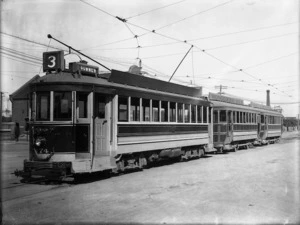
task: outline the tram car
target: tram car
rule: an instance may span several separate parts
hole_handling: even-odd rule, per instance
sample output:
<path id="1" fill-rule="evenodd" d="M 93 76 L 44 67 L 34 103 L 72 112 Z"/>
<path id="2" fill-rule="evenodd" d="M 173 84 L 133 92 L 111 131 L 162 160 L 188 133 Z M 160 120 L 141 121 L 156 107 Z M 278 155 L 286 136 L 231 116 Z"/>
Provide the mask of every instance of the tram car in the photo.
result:
<path id="1" fill-rule="evenodd" d="M 281 113 L 273 109 L 268 105 L 263 105 L 251 102 L 250 104 L 245 104 L 244 100 L 240 99 L 212 93 L 209 93 L 209 99 L 213 105 L 213 137 L 214 147 L 220 152 L 231 150 L 237 151 L 240 148 L 248 148 L 254 145 L 259 145 L 273 143 L 277 142 L 281 136 L 282 132 L 283 116 Z M 269 93 L 267 90 L 267 102 L 269 102 Z"/>
<path id="2" fill-rule="evenodd" d="M 78 174 L 106 171 L 120 172 L 130 169 L 146 167 L 153 162 L 166 158 L 179 159 L 187 159 L 201 156 L 208 152 L 216 151 L 213 147 L 212 112 L 211 103 L 203 97 L 201 88 L 195 88 L 167 82 L 132 73 L 113 70 L 111 72 L 99 74 L 98 67 L 89 65 L 85 62 L 74 62 L 69 64 L 69 68 L 65 69 L 63 52 L 46 52 L 44 56 L 44 70 L 46 74 L 31 84 L 30 89 L 30 130 L 30 143 L 29 158 L 24 161 L 24 167 L 22 171 L 17 171 L 16 175 L 28 178 L 35 175 L 50 178 L 56 177 L 61 178 Z"/>

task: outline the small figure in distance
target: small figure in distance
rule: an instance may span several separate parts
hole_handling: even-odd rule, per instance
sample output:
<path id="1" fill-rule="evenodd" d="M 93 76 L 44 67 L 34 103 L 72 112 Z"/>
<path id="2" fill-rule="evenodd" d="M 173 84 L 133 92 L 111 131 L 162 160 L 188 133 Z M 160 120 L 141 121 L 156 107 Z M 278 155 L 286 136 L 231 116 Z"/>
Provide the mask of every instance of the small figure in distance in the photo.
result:
<path id="1" fill-rule="evenodd" d="M 16 122 L 14 130 L 15 141 L 18 142 L 19 141 L 20 131 L 19 123 L 17 122 Z"/>

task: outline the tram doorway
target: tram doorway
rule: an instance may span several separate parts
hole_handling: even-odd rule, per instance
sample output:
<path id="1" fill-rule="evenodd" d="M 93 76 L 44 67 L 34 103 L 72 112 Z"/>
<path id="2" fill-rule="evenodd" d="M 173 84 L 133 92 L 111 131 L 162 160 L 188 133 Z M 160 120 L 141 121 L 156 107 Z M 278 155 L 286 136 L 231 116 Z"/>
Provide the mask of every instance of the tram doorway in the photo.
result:
<path id="1" fill-rule="evenodd" d="M 109 125 L 108 121 L 109 117 L 109 96 L 97 93 L 95 94 L 94 115 L 94 141 L 95 145 L 94 148 L 95 156 L 96 158 L 100 156 L 108 156 L 109 154 L 109 138 L 108 140 L 109 134 Z"/>

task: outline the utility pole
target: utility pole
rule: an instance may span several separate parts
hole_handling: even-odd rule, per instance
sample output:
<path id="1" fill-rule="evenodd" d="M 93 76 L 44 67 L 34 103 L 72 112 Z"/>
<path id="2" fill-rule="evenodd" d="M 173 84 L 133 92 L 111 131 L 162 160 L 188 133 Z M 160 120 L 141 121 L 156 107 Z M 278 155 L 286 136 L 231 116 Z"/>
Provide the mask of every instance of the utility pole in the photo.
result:
<path id="1" fill-rule="evenodd" d="M 4 93 L 8 93 L 9 92 L 4 92 L 0 91 L 0 127 L 2 127 L 2 119 L 3 115 L 2 117 L 3 109 L 3 101 Z"/>
<path id="2" fill-rule="evenodd" d="M 0 129 L 2 126 L 2 107 L 3 103 L 2 105 L 3 101 L 2 100 L 4 92 L 1 91 L 0 94 Z"/>
<path id="3" fill-rule="evenodd" d="M 226 89 L 229 87 L 221 85 L 219 86 L 215 86 L 215 88 L 221 90 L 217 93 L 221 95 L 222 94 L 224 94 L 224 92 L 222 92 L 222 89 Z"/>
<path id="4" fill-rule="evenodd" d="M 2 92 L 0 92 L 0 96 L 1 94 L 0 99 L 0 115 L 1 113 L 0 118 L 0 130 L 2 127 Z"/>
<path id="5" fill-rule="evenodd" d="M 298 116 L 297 123 L 298 121 L 297 127 L 298 132 L 299 130 L 299 114 L 298 112 Z"/>

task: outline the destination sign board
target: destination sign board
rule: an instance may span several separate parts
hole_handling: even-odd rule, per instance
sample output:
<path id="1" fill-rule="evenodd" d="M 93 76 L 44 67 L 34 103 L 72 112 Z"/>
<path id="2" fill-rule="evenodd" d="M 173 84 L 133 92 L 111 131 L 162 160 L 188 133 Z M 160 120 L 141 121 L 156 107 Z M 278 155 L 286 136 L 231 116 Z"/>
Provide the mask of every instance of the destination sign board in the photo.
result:
<path id="1" fill-rule="evenodd" d="M 96 77 L 98 73 L 99 69 L 98 67 L 90 65 L 88 65 L 85 63 L 75 62 L 71 62 L 73 63 L 69 63 L 69 68 L 71 71 L 72 72 L 77 72 L 82 75 L 94 76 Z"/>

